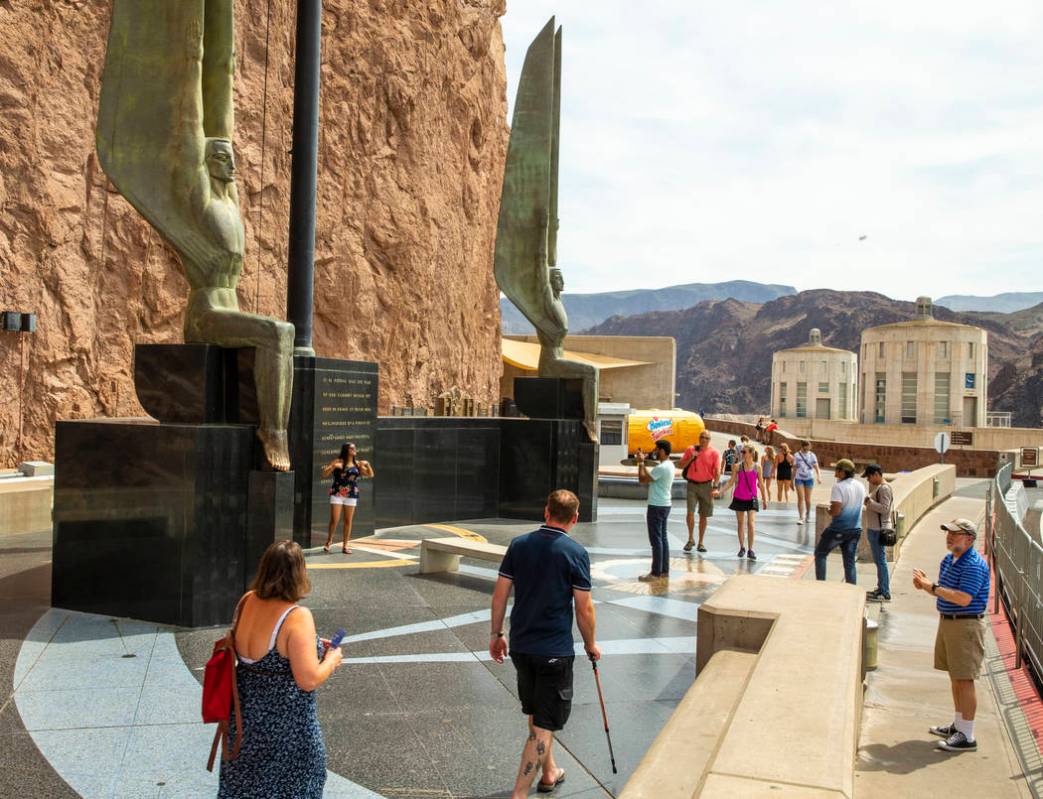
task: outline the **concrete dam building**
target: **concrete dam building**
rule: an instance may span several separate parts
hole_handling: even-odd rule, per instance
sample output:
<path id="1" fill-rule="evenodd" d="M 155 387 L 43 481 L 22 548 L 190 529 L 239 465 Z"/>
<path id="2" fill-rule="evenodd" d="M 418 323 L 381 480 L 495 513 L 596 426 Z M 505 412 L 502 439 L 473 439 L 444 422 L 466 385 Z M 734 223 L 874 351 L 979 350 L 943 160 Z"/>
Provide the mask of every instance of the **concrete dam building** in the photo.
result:
<path id="1" fill-rule="evenodd" d="M 865 329 L 861 341 L 861 401 L 860 422 L 867 424 L 952 425 L 959 427 L 985 427 L 986 421 L 988 371 L 988 332 L 978 327 L 933 319 L 931 298 L 919 297 L 916 319 Z"/>
<path id="2" fill-rule="evenodd" d="M 846 421 L 855 421 L 857 364 L 856 353 L 822 345 L 820 329 L 812 328 L 807 344 L 774 352 L 772 361 L 771 414 L 774 418 L 804 418 Z"/>

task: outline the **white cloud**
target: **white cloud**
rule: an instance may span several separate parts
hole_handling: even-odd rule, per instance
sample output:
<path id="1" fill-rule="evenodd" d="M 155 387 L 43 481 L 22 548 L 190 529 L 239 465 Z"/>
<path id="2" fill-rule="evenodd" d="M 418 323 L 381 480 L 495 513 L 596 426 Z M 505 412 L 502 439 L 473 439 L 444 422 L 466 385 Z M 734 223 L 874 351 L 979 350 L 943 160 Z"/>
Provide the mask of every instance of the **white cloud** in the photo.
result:
<path id="1" fill-rule="evenodd" d="M 598 0 L 508 0 L 504 27 L 510 99 L 514 94 L 526 47 L 553 13 L 564 27 L 559 259 L 571 291 L 594 291 L 732 279 L 792 284 L 799 288 L 875 289 L 899 298 L 1040 289 L 1039 268 L 1043 257 L 1043 69 L 1043 4 L 1027 0 L 822 3 L 818 0 L 715 2 L 708 0 Z"/>

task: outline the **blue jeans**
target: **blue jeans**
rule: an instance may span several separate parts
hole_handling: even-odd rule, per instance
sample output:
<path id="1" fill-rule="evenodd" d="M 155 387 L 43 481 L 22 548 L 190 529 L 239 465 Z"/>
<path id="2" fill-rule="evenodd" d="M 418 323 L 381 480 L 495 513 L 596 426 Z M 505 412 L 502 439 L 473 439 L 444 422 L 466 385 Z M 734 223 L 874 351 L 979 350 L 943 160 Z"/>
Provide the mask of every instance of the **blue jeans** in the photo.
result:
<path id="1" fill-rule="evenodd" d="M 831 525 L 824 530 L 814 552 L 816 580 L 826 580 L 826 558 L 835 547 L 841 547 L 844 566 L 845 582 L 856 585 L 856 557 L 859 540 L 861 536 L 861 528 L 838 530 Z"/>
<path id="2" fill-rule="evenodd" d="M 877 590 L 884 595 L 890 596 L 889 573 L 886 557 L 885 547 L 880 544 L 880 536 L 881 530 L 875 529 L 867 529 L 867 535 L 871 548 L 874 562 L 877 569 Z"/>
<path id="3" fill-rule="evenodd" d="M 652 550 L 652 562 L 651 573 L 656 576 L 669 574 L 669 544 L 667 534 L 667 521 L 671 508 L 667 506 L 658 506 L 648 505 L 646 516 L 649 540 Z"/>

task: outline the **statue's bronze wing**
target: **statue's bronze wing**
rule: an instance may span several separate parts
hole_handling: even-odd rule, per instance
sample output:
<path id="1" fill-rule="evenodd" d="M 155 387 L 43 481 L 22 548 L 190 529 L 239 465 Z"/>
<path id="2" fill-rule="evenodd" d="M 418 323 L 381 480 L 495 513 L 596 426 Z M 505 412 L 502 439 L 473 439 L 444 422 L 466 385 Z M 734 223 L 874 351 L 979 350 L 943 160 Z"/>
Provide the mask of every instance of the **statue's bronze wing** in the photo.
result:
<path id="1" fill-rule="evenodd" d="M 96 147 L 103 169 L 121 194 L 184 256 L 202 261 L 211 248 L 193 213 L 192 192 L 208 191 L 203 164 L 205 136 L 232 138 L 233 0 L 114 0 L 96 132 Z"/>
<path id="2" fill-rule="evenodd" d="M 557 328 L 560 322 L 551 319 L 545 307 L 549 281 L 548 265 L 556 261 L 558 140 L 560 93 L 560 28 L 556 34 L 553 16 L 527 50 L 516 96 L 501 198 L 495 253 L 495 275 L 499 288 L 537 328 Z"/>

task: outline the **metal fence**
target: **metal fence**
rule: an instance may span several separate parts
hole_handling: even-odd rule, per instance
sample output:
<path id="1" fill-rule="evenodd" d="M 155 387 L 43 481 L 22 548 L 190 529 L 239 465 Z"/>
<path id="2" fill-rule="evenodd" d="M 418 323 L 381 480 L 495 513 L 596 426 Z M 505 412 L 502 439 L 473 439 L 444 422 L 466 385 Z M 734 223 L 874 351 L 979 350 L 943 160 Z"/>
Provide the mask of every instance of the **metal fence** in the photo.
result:
<path id="1" fill-rule="evenodd" d="M 1011 485 L 1013 463 L 1008 463 L 1000 468 L 987 496 L 986 535 L 989 557 L 996 575 L 995 611 L 1001 598 L 1013 627 L 1017 645 L 1016 668 L 1020 668 L 1023 658 L 1027 660 L 1038 682 L 1043 680 L 1043 603 L 1040 592 L 1043 585 L 1043 548 L 1029 534 L 1007 504 L 1006 494 Z"/>

